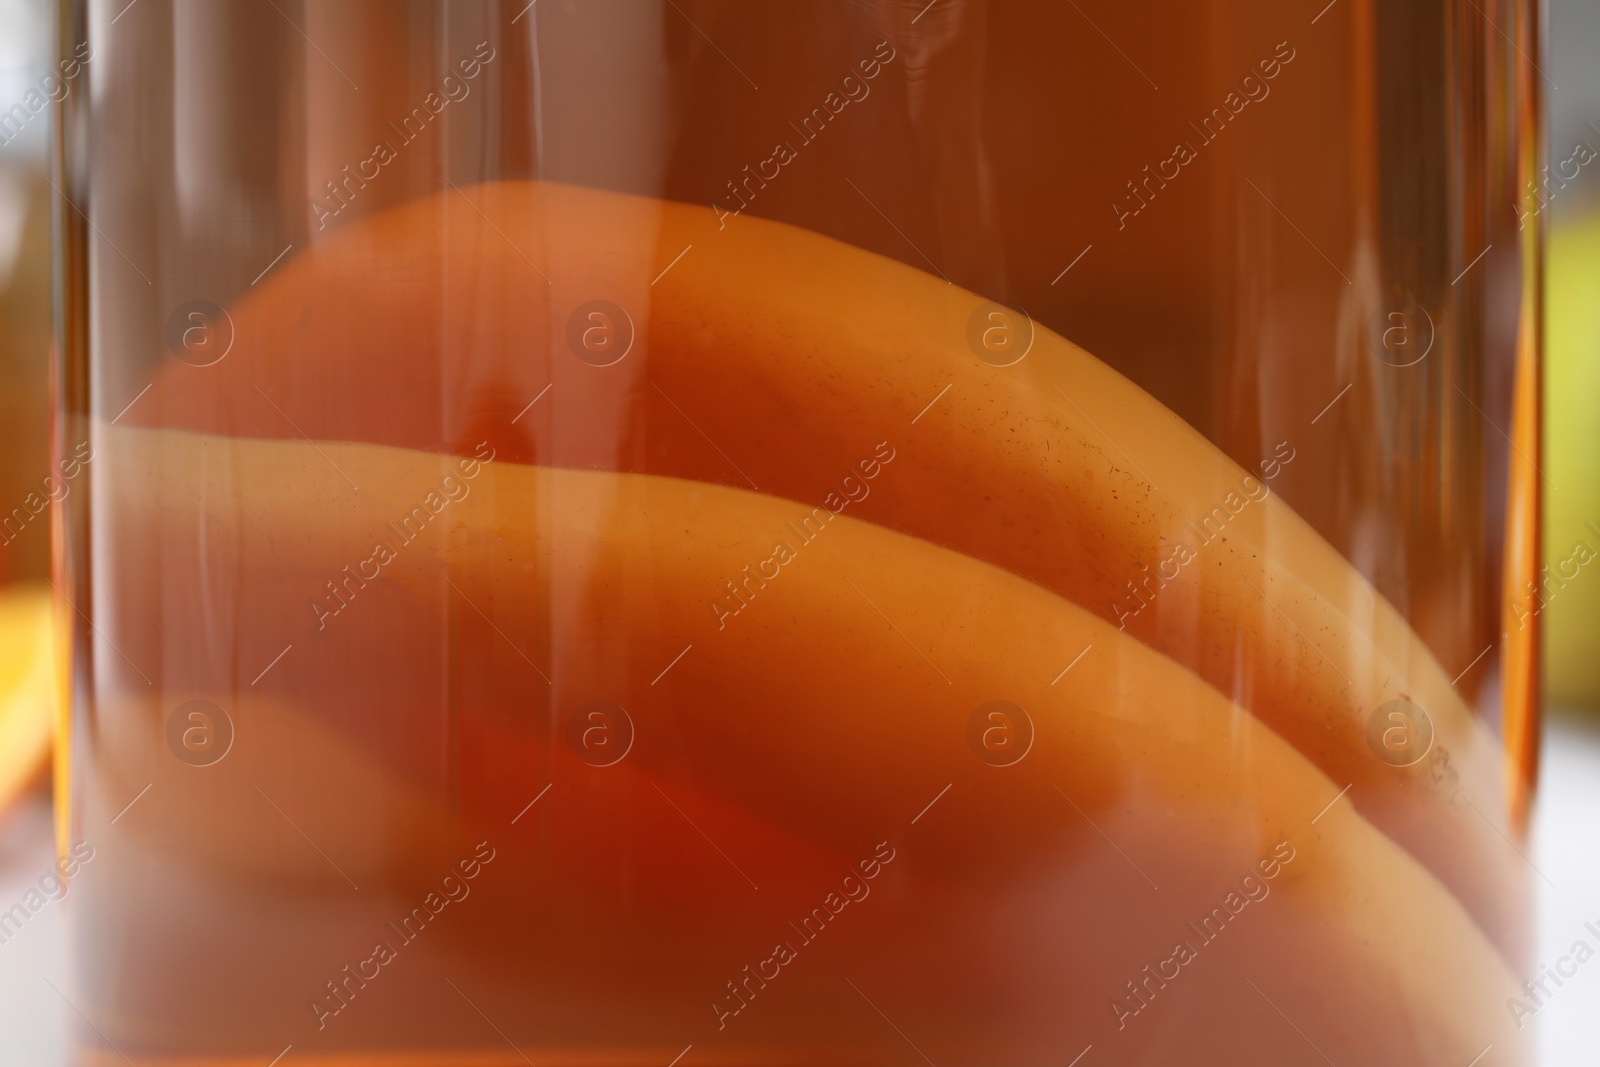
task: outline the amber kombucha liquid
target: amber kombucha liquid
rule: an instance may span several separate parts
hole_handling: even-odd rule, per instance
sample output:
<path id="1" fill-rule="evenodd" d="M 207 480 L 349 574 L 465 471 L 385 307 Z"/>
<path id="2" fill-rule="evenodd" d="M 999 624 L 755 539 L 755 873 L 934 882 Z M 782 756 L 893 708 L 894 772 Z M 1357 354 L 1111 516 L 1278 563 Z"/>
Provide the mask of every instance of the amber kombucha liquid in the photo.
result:
<path id="1" fill-rule="evenodd" d="M 172 77 L 106 61 L 81 111 L 93 218 L 67 263 L 63 444 L 93 448 L 62 533 L 62 576 L 79 611 L 62 838 L 93 850 L 72 886 L 78 1058 L 92 1064 L 826 1064 L 1415 1063 L 1519 1062 L 1523 860 L 1510 848 L 1524 796 L 1532 634 L 1507 606 L 1533 572 L 1527 531 L 1538 482 L 1496 427 L 1529 449 L 1526 247 L 1515 226 L 1527 93 L 1518 54 L 1486 26 L 1448 55 L 1453 5 L 1158 3 L 537 4 L 319 3 L 204 13 L 149 0 L 120 19 L 91 2 L 81 33 L 107 55 L 165 55 Z M 1524 4 L 1494 8 L 1508 33 L 1532 35 Z M 1438 694 L 1419 744 L 1413 707 L 1436 676 Z"/>

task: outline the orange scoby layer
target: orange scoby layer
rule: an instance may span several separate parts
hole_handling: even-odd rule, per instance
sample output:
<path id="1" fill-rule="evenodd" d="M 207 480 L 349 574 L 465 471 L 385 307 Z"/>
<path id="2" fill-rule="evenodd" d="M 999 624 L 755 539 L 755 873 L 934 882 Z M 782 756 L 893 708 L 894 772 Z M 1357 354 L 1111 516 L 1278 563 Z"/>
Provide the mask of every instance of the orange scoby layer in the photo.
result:
<path id="1" fill-rule="evenodd" d="M 799 531 L 810 511 L 780 497 L 678 479 L 478 461 L 376 445 L 242 440 L 170 431 L 104 428 L 105 486 L 129 558 L 99 616 L 130 662 L 159 667 L 151 686 L 106 670 L 87 828 L 106 843 L 84 877 L 118 875 L 79 897 L 88 936 L 118 943 L 117 959 L 184 968 L 187 982 L 120 986 L 115 964 L 90 981 L 95 1014 L 135 1050 L 171 1036 L 163 1021 L 186 1016 L 195 1053 L 280 1040 L 317 1055 L 447 1046 L 482 1030 L 475 1007 L 536 1062 L 585 1062 L 575 1049 L 619 1046 L 618 1063 L 693 1044 L 705 1062 L 868 1063 L 907 1057 L 906 1034 L 935 1062 L 1052 1062 L 1092 1041 L 1105 1062 L 1142 1062 L 1178 1041 L 1198 1059 L 1270 1062 L 1305 1052 L 1280 1010 L 1336 1062 L 1456 1064 L 1487 1043 L 1518 1045 L 1500 1006 L 1513 987 L 1491 944 L 1435 877 L 1337 797 L 1340 787 L 1284 741 L 1186 670 L 1067 600 L 1002 569 L 842 513 Z M 174 762 L 161 732 L 169 707 L 197 697 L 232 708 L 235 750 L 207 768 Z M 792 553 L 735 617 L 707 610 L 707 589 L 784 542 Z M 572 711 L 599 698 L 627 711 L 632 741 L 619 761 L 573 737 Z M 397 927 L 481 841 L 495 856 L 412 942 Z M 997 699 L 1027 712 L 1032 740 L 1020 760 L 973 738 L 974 712 Z M 383 939 L 396 957 L 323 1020 L 309 1005 Z M 380 541 L 392 550 L 377 574 L 346 585 L 335 614 L 309 606 Z M 390 526 L 449 476 L 457 490 L 409 537 Z M 153 789 L 109 834 L 103 825 L 144 781 Z M 184 924 L 140 924 L 185 902 Z M 255 673 L 285 643 L 292 649 L 263 676 Z"/>
<path id="2" fill-rule="evenodd" d="M 1352 792 L 1351 802 L 1440 876 L 1508 956 L 1517 959 L 1525 902 L 1518 858 L 1502 836 L 1501 750 L 1461 701 L 1426 647 L 1370 585 L 1276 496 L 1247 500 L 1247 474 L 1165 408 L 1089 355 L 1040 327 L 1021 361 L 1000 368 L 979 358 L 982 299 L 914 269 L 789 226 L 744 217 L 724 227 L 705 209 L 552 184 L 511 181 L 448 192 L 351 224 L 288 262 L 234 311 L 234 350 L 215 367 L 171 364 L 129 419 L 235 436 L 351 440 L 467 454 L 486 442 L 503 461 L 660 474 L 744 486 L 885 524 L 1020 574 L 1123 628 L 1234 698 Z M 1372 752 L 1367 721 L 1386 702 L 1404 696 L 1426 709 L 1439 735 L 1426 761 L 1398 768 Z M 711 588 L 702 608 L 710 615 L 740 602 Z M 898 457 L 869 481 L 880 446 Z M 729 580 L 768 557 L 730 561 Z"/>

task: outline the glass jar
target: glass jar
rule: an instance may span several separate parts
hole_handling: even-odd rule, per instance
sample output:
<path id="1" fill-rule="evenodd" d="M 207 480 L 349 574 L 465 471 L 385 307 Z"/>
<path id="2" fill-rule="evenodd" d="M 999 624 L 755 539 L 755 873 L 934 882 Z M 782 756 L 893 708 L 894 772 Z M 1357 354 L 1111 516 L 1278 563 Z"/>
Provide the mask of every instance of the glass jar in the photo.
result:
<path id="1" fill-rule="evenodd" d="M 1520 842 L 1534 770 L 1537 642 L 1538 546 L 1539 19 L 1525 0 L 1097 3 L 377 0 L 62 0 L 60 190 L 59 451 L 81 471 L 58 528 L 58 583 L 75 609 L 69 745 L 60 776 L 60 848 L 73 860 L 75 1046 L 82 1062 L 426 1064 L 1265 1063 L 1521 1064 L 1542 988 L 1525 980 L 1531 868 Z"/>

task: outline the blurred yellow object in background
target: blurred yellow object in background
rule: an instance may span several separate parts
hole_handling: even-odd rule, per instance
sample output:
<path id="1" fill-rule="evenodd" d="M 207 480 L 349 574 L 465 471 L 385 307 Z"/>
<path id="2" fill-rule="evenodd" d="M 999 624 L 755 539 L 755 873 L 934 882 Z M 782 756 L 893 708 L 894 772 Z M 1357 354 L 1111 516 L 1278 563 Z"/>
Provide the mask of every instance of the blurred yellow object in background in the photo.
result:
<path id="1" fill-rule="evenodd" d="M 1600 427 L 1600 213 L 1590 212 L 1574 222 L 1553 226 L 1549 235 L 1546 316 L 1546 475 L 1548 479 L 1542 588 L 1527 592 L 1517 612 L 1542 613 L 1545 629 L 1547 702 L 1553 706 L 1600 708 L 1600 658 L 1595 645 L 1600 626 L 1600 448 L 1596 448 L 1596 432 Z"/>
<path id="2" fill-rule="evenodd" d="M 52 503 L 43 479 L 50 474 L 48 365 L 50 292 L 50 189 L 43 176 L 43 158 L 15 155 L 0 161 L 0 814 L 8 811 L 20 795 L 43 780 L 59 703 L 57 665 L 64 664 L 53 630 L 49 584 Z"/>
<path id="3" fill-rule="evenodd" d="M 56 647 L 52 616 L 52 592 L 47 585 L 30 583 L 0 588 L 0 811 L 4 811 L 27 789 L 42 778 L 50 751 L 57 703 Z"/>

